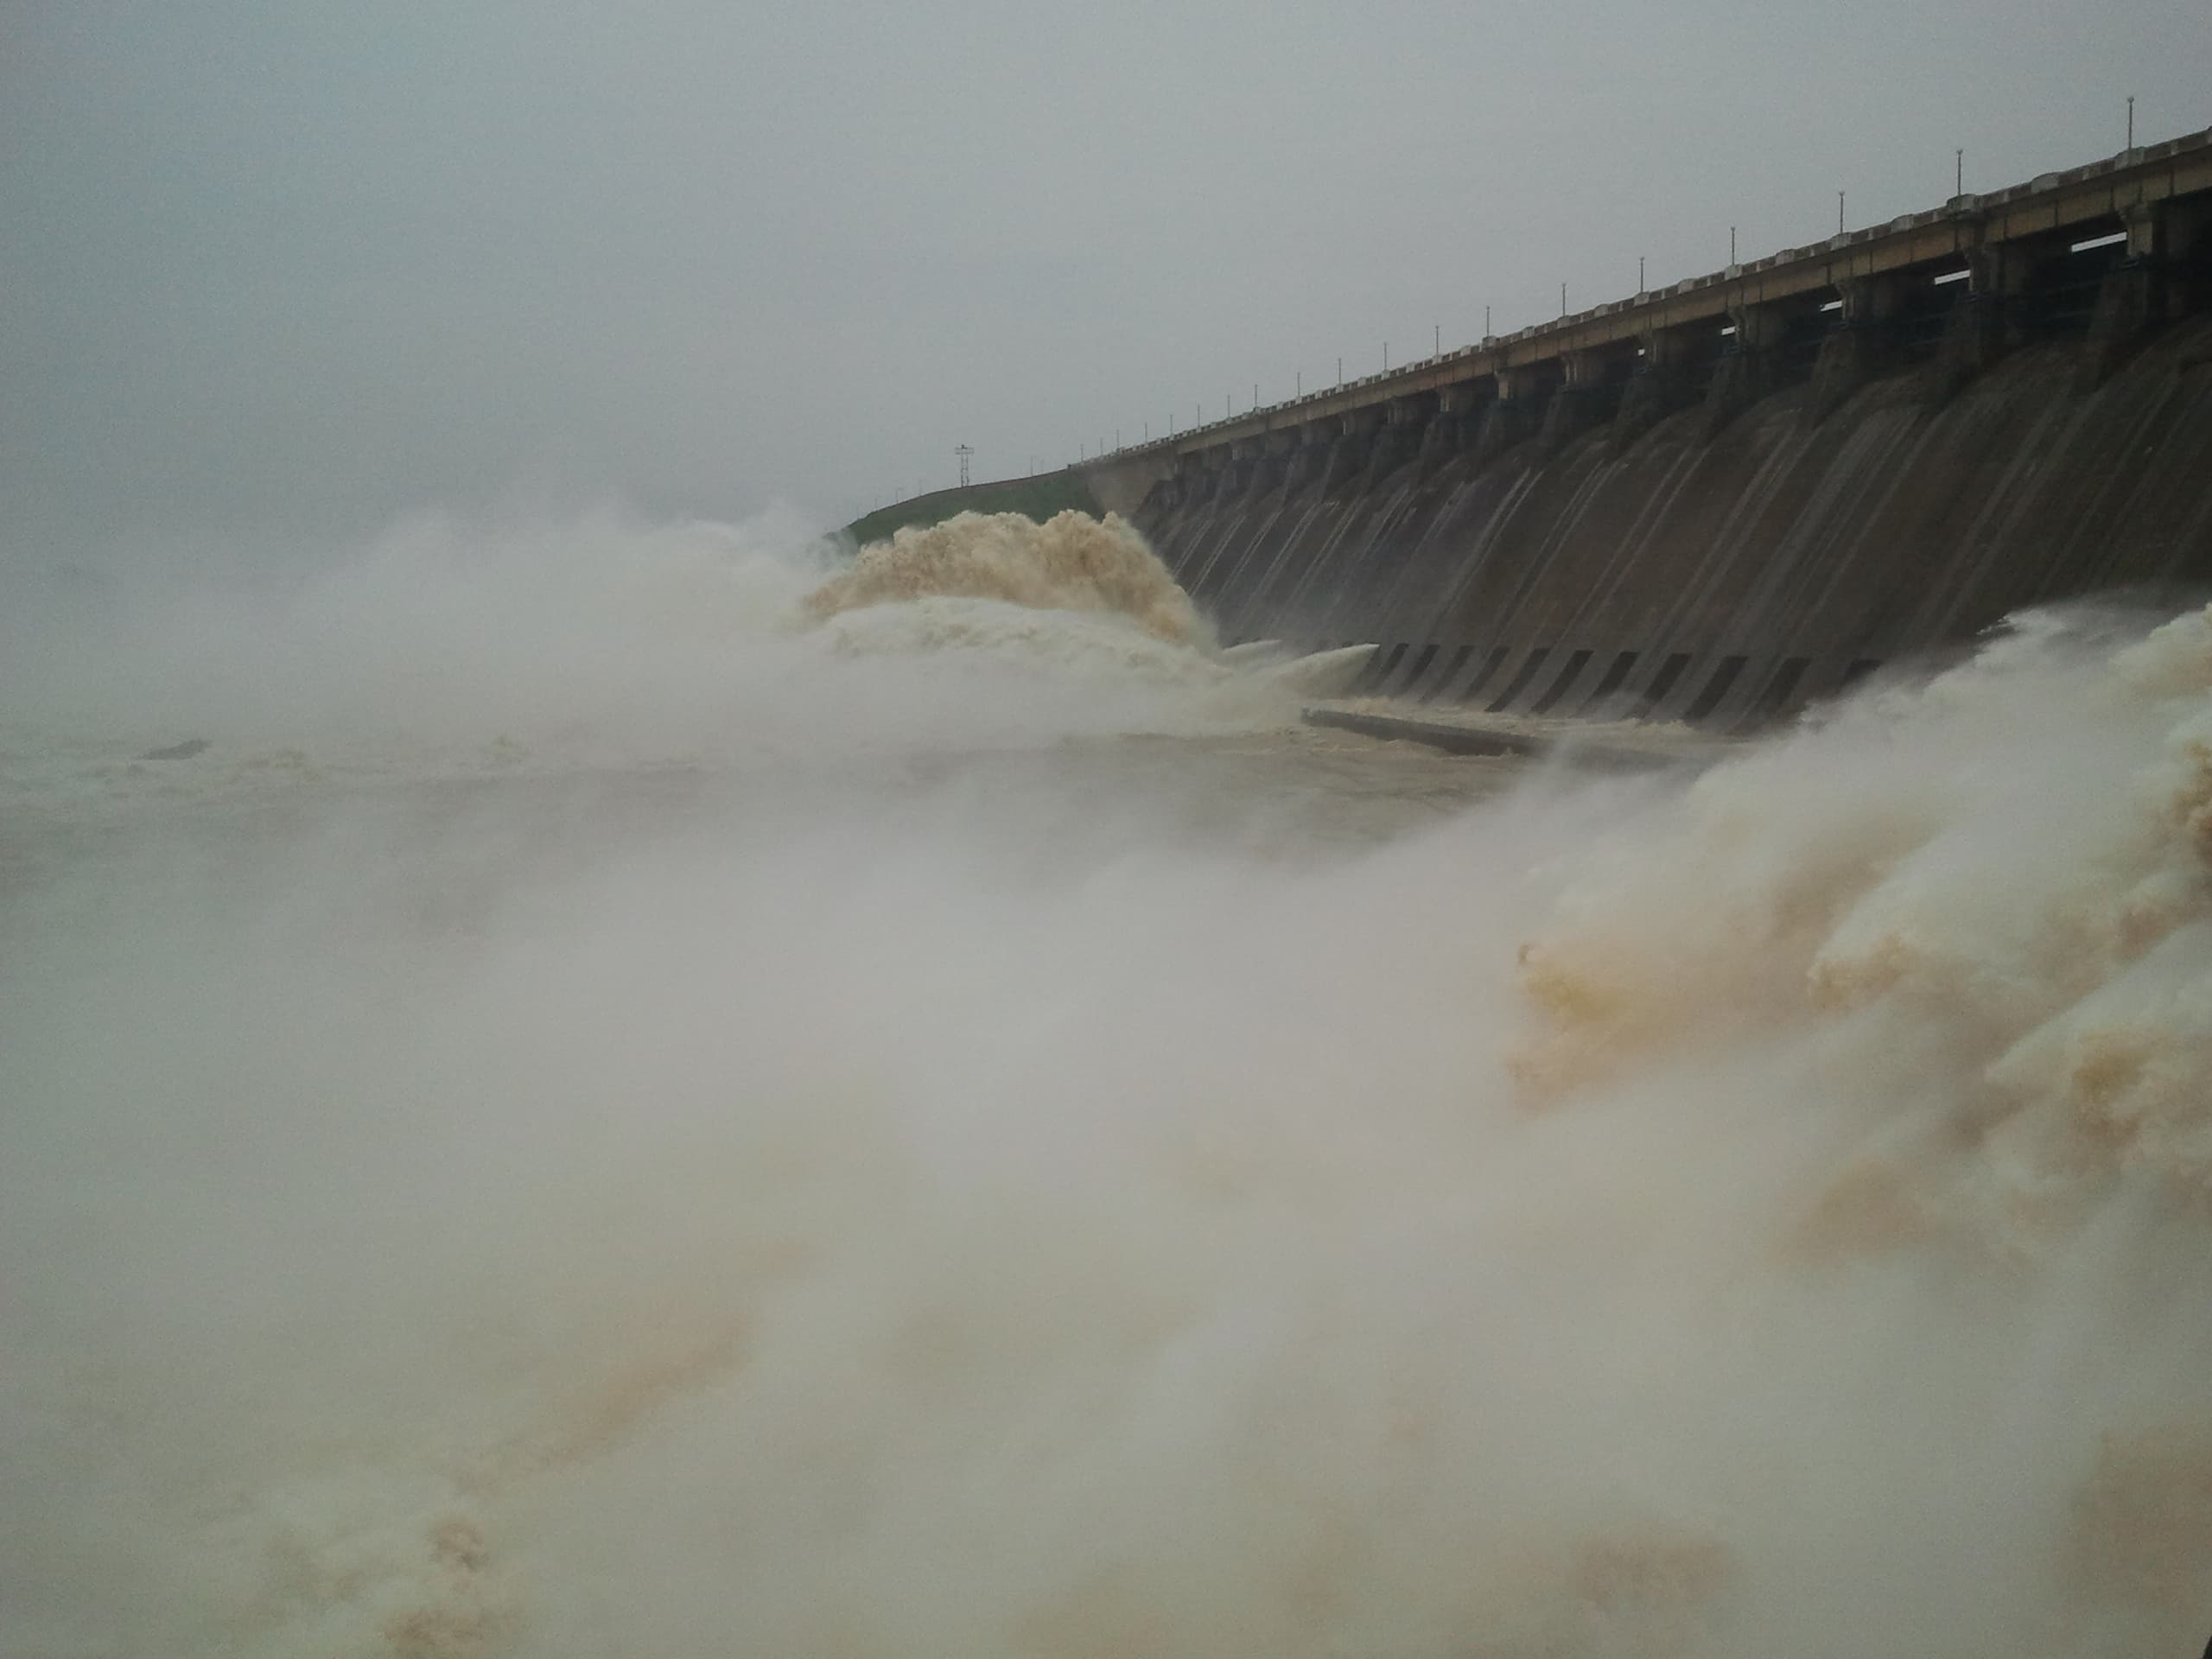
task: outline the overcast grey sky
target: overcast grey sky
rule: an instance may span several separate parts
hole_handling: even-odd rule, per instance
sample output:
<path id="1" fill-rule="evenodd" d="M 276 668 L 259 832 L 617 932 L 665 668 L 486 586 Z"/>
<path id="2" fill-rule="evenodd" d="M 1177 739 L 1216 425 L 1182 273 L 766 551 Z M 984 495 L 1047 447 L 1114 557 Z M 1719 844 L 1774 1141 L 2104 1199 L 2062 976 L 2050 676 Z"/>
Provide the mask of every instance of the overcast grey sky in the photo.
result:
<path id="1" fill-rule="evenodd" d="M 980 477 L 1071 460 L 1080 445 L 1290 391 L 1293 378 L 1352 373 L 1478 335 L 1486 303 L 1500 332 L 1555 314 L 1562 279 L 1577 307 L 1631 292 L 1641 253 L 1655 285 L 1719 266 L 1734 223 L 1745 257 L 1830 233 L 1841 188 L 1854 226 L 1940 202 L 1962 144 L 1969 189 L 1994 188 L 2120 149 L 2128 93 L 2145 143 L 2212 124 L 2212 8 L 2200 0 L 1919 0 L 1300 5 L 1226 0 L 1101 4 L 380 3 L 280 0 L 0 1 L 0 537 L 17 553 L 152 535 L 349 534 L 411 507 L 619 494 L 650 512 L 739 516 L 782 500 L 830 522 L 954 474 L 953 444 L 973 443 Z"/>

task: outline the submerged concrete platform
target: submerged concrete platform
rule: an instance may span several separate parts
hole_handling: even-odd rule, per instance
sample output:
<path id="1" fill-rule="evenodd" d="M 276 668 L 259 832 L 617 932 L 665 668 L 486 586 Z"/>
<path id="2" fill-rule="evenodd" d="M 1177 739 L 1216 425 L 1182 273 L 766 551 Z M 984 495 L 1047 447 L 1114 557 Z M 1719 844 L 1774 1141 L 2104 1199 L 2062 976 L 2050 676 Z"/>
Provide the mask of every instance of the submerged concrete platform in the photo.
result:
<path id="1" fill-rule="evenodd" d="M 1654 771 L 1678 767 L 1703 768 L 1741 747 L 1741 742 L 1675 726 L 1642 727 L 1628 722 L 1589 723 L 1569 721 L 1543 721 L 1470 714 L 1462 716 L 1417 704 L 1394 704 L 1375 699 L 1309 705 L 1300 711 L 1304 723 L 1389 741 L 1411 741 L 1453 753 L 1480 756 L 1516 755 L 1559 759 L 1575 764 L 1614 770 Z"/>

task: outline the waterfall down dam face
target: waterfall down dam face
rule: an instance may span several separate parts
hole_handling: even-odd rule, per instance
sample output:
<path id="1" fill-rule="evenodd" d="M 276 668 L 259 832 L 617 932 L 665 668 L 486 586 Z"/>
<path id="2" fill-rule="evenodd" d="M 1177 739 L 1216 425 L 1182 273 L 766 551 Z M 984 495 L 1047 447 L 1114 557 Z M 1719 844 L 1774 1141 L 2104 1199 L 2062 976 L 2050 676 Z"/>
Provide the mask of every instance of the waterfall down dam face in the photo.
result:
<path id="1" fill-rule="evenodd" d="M 1368 689 L 1433 702 L 1556 715 L 1633 713 L 1721 724 L 1751 723 L 1838 689 L 1875 666 L 1966 639 L 2024 605 L 2117 588 L 2188 586 L 2212 580 L 2212 323 L 2199 319 L 2171 330 L 2095 385 L 2083 385 L 2086 341 L 2032 344 L 1955 388 L 1937 362 L 1876 379 L 1829 407 L 1816 376 L 1719 418 L 1708 396 L 1632 434 L 1620 416 L 1600 422 L 1605 392 L 1555 391 L 1545 433 L 1485 453 L 1460 420 L 1338 439 L 1326 449 L 1231 469 L 1211 490 L 1159 486 L 1137 516 L 1163 558 L 1230 639 L 1277 637 L 1313 643 L 1377 642 Z"/>
<path id="2" fill-rule="evenodd" d="M 1758 260 L 1099 460 L 1084 471 L 1101 501 L 1133 517 L 1224 639 L 1378 645 L 1359 690 L 1503 713 L 1647 717 L 1745 729 L 1839 690 L 1882 664 L 1951 652 L 2022 607 L 2119 589 L 2187 596 L 2212 581 L 2212 131 Z"/>

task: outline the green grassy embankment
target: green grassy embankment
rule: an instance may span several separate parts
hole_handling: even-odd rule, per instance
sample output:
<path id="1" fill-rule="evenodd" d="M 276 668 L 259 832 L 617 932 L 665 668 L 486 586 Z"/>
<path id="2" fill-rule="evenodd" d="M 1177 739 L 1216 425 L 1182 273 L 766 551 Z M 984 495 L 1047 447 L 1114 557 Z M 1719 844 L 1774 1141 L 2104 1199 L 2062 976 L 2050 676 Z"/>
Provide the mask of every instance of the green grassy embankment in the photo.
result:
<path id="1" fill-rule="evenodd" d="M 1025 477 L 933 492 L 883 507 L 853 522 L 845 531 L 859 546 L 887 539 L 899 528 L 935 524 L 964 512 L 1020 513 L 1040 523 L 1069 508 L 1100 517 L 1103 512 L 1079 474 L 1065 469 Z"/>

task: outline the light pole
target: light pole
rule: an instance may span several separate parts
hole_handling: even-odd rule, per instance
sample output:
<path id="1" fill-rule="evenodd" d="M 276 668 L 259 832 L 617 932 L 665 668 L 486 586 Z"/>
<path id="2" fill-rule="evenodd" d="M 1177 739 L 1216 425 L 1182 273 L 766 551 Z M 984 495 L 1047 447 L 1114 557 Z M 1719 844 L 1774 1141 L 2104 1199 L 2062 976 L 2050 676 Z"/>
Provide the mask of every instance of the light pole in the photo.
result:
<path id="1" fill-rule="evenodd" d="M 1560 315 L 1563 319 L 1567 314 L 1567 284 L 1563 281 L 1560 285 L 1560 298 L 1561 310 Z"/>
<path id="2" fill-rule="evenodd" d="M 1729 264 L 1732 267 L 1738 263 L 1737 253 L 1737 227 L 1732 225 L 1730 228 L 1730 245 Z"/>
<path id="3" fill-rule="evenodd" d="M 1484 335 L 1486 341 L 1492 337 L 1491 315 L 1491 307 L 1486 303 L 1484 309 Z"/>
<path id="4" fill-rule="evenodd" d="M 1838 220 L 1838 235 L 1843 234 L 1845 231 L 1845 209 L 1846 192 L 1840 189 L 1838 193 L 1839 214 Z"/>
<path id="5" fill-rule="evenodd" d="M 1963 151 L 1962 147 L 1955 149 L 1955 197 L 1963 195 Z"/>
<path id="6" fill-rule="evenodd" d="M 2126 149 L 2131 152 L 2133 149 L 2133 118 L 2135 99 L 2134 95 L 2129 95 L 2126 99 Z"/>
<path id="7" fill-rule="evenodd" d="M 1646 257 L 1639 254 L 1638 270 L 1637 293 L 1639 296 L 1646 291 L 1645 274 Z"/>

